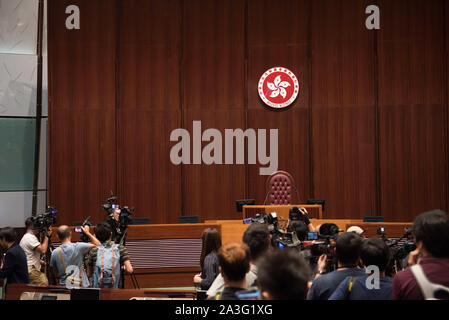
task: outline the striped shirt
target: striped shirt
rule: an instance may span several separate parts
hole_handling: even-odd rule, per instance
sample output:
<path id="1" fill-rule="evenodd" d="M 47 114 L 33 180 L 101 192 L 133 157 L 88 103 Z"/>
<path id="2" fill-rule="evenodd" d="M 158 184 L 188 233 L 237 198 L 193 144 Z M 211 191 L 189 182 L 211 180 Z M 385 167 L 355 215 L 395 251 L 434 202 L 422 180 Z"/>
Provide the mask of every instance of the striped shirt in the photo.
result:
<path id="1" fill-rule="evenodd" d="M 205 258 L 203 264 L 203 269 L 201 275 L 202 280 L 201 285 L 201 289 L 204 290 L 208 290 L 211 285 L 219 273 L 218 268 L 218 257 L 216 253 L 214 252 L 210 252 Z"/>

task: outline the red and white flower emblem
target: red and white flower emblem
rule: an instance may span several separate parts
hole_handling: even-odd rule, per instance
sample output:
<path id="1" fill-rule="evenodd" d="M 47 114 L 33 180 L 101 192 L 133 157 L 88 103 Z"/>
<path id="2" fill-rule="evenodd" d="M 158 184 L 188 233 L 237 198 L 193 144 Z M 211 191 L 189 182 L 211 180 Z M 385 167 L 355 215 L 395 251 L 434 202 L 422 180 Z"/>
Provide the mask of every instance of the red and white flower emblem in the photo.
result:
<path id="1" fill-rule="evenodd" d="M 299 92 L 299 86 L 297 78 L 291 71 L 286 68 L 280 67 L 275 67 L 266 71 L 260 78 L 258 86 L 259 95 L 264 102 L 271 107 L 276 108 L 285 108 L 294 102 Z"/>

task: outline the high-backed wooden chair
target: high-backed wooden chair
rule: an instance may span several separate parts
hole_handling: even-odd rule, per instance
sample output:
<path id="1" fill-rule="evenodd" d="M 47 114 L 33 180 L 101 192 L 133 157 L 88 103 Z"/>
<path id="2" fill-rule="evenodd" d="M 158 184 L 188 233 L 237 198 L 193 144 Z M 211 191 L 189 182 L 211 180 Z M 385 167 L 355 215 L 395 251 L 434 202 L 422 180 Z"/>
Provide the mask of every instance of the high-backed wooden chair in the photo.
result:
<path id="1" fill-rule="evenodd" d="M 295 192 L 297 197 L 296 201 L 299 203 L 300 201 L 299 194 L 297 189 L 293 178 L 291 174 L 285 171 L 276 171 L 267 178 L 266 183 L 267 194 L 265 199 L 264 204 L 275 205 L 286 205 L 293 204 L 293 193 Z"/>

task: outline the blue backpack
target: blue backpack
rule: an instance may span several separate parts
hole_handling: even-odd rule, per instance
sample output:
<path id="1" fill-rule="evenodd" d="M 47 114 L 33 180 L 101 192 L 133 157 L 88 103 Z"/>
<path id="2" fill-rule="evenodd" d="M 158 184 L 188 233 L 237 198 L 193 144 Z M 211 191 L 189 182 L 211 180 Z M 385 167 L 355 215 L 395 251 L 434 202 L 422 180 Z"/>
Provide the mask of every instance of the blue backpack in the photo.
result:
<path id="1" fill-rule="evenodd" d="M 119 247 L 117 244 L 113 244 L 107 248 L 103 245 L 98 246 L 97 256 L 96 263 L 94 267 L 93 280 L 93 287 L 100 288 L 118 288 L 120 281 L 120 254 Z"/>

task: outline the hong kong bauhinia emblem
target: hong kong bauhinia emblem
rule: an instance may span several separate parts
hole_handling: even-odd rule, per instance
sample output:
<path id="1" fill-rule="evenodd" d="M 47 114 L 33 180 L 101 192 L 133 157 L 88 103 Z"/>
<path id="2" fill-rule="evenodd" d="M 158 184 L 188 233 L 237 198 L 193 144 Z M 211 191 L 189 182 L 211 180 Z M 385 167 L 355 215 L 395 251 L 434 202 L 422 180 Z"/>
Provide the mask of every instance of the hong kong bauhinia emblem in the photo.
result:
<path id="1" fill-rule="evenodd" d="M 273 67 L 265 72 L 260 78 L 258 86 L 259 97 L 269 106 L 277 109 L 286 108 L 294 102 L 299 92 L 299 85 L 298 80 L 293 72 L 286 68 L 282 67 Z"/>

